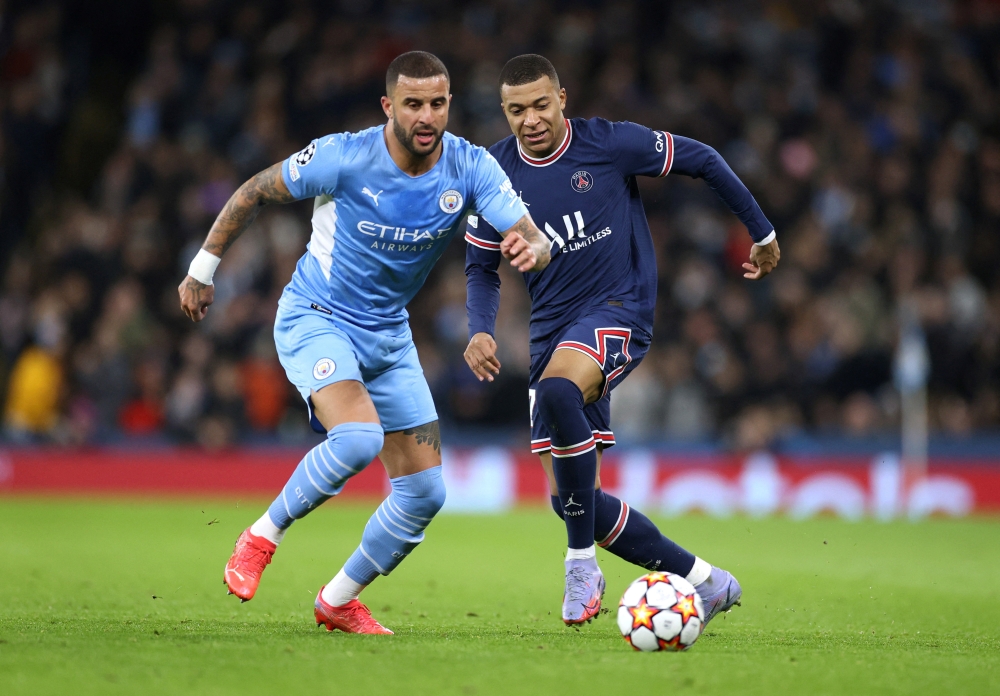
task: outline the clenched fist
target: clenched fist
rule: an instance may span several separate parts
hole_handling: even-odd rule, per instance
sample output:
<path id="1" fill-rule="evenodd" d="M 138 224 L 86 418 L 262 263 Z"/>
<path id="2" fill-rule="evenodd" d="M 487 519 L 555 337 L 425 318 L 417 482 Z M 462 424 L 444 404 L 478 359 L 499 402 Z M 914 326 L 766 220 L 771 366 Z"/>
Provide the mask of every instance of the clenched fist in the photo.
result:
<path id="1" fill-rule="evenodd" d="M 512 266 L 522 273 L 533 270 L 538 264 L 538 257 L 532 245 L 518 232 L 509 232 L 500 244 L 500 250 L 504 257 L 510 260 Z"/>
<path id="2" fill-rule="evenodd" d="M 181 309 L 193 322 L 200 322 L 206 315 L 208 307 L 214 300 L 214 285 L 206 285 L 187 275 L 184 280 L 178 287 Z"/>
<path id="3" fill-rule="evenodd" d="M 762 246 L 756 244 L 752 245 L 749 262 L 741 265 L 747 272 L 743 277 L 753 280 L 758 280 L 770 273 L 777 265 L 780 258 L 780 251 L 776 238 L 766 245 Z"/>

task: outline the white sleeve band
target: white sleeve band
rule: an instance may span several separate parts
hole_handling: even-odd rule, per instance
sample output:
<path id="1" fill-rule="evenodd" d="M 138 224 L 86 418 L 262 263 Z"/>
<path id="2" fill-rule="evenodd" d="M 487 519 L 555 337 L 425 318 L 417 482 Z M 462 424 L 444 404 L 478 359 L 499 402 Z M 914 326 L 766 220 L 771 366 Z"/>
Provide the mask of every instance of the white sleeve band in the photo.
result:
<path id="1" fill-rule="evenodd" d="M 772 232 L 762 240 L 759 242 L 755 242 L 756 245 L 761 246 L 765 246 L 776 239 L 776 231 L 772 229 Z"/>
<path id="2" fill-rule="evenodd" d="M 187 274 L 204 285 L 212 285 L 214 273 L 222 259 L 203 249 L 200 249 L 192 261 Z"/>

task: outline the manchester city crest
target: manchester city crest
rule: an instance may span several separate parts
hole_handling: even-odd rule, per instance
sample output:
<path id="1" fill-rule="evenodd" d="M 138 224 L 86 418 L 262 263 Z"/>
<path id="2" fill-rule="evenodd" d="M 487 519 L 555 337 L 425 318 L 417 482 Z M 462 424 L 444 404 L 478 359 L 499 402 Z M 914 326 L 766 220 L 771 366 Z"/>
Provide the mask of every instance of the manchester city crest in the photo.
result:
<path id="1" fill-rule="evenodd" d="M 572 176 L 571 183 L 574 190 L 580 193 L 584 193 L 590 190 L 593 185 L 593 179 L 590 173 L 586 171 L 577 171 Z"/>
<path id="2" fill-rule="evenodd" d="M 329 358 L 322 358 L 314 365 L 313 372 L 313 377 L 317 380 L 322 380 L 328 377 L 335 372 L 336 366 L 333 360 Z"/>
<path id="3" fill-rule="evenodd" d="M 454 214 L 461 211 L 463 203 L 463 198 L 460 192 L 451 188 L 440 195 L 439 202 L 439 206 L 442 211 L 449 214 Z"/>

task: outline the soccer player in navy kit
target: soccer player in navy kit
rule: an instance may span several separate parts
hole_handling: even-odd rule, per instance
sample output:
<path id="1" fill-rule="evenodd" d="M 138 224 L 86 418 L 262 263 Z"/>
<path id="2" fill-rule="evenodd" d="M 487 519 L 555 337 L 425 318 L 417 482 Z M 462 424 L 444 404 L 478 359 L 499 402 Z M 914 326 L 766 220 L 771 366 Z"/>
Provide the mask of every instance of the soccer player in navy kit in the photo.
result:
<path id="1" fill-rule="evenodd" d="M 596 560 L 595 542 L 624 559 L 648 569 L 675 573 L 690 580 L 705 603 L 706 621 L 739 602 L 742 590 L 733 575 L 700 559 L 662 535 L 647 517 L 600 489 L 599 462 L 601 449 L 615 444 L 610 425 L 610 392 L 638 364 L 650 346 L 656 294 L 655 253 L 635 179 L 637 175 L 661 177 L 673 172 L 704 179 L 748 228 L 754 242 L 744 276 L 755 281 L 774 269 L 780 256 L 774 230 L 749 192 L 715 150 L 699 142 L 632 123 L 564 118 L 566 94 L 551 63 L 540 55 L 522 55 L 509 61 L 500 74 L 502 107 L 514 134 L 489 148 L 527 205 L 536 223 L 551 239 L 552 261 L 543 272 L 524 275 L 532 303 L 530 326 L 531 358 L 529 398 L 533 452 L 539 454 L 549 478 L 553 508 L 565 521 L 569 536 L 562 617 L 567 625 L 588 621 L 598 614 L 605 584 Z M 491 380 L 500 370 L 493 333 L 499 301 L 500 234 L 481 218 L 470 216 L 467 228 L 467 281 L 470 342 L 464 357 L 479 379 Z"/>

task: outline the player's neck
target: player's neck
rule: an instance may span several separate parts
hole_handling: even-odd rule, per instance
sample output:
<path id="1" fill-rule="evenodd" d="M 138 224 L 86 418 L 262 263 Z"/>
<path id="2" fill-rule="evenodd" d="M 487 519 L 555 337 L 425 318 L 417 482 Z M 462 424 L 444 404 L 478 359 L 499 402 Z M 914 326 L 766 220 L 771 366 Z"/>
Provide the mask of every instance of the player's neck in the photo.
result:
<path id="1" fill-rule="evenodd" d="M 443 150 L 443 142 L 439 142 L 436 148 L 429 154 L 425 156 L 414 155 L 401 144 L 395 135 L 390 124 L 384 130 L 384 139 L 391 158 L 398 167 L 409 176 L 415 177 L 425 173 L 434 167 L 439 160 Z"/>

